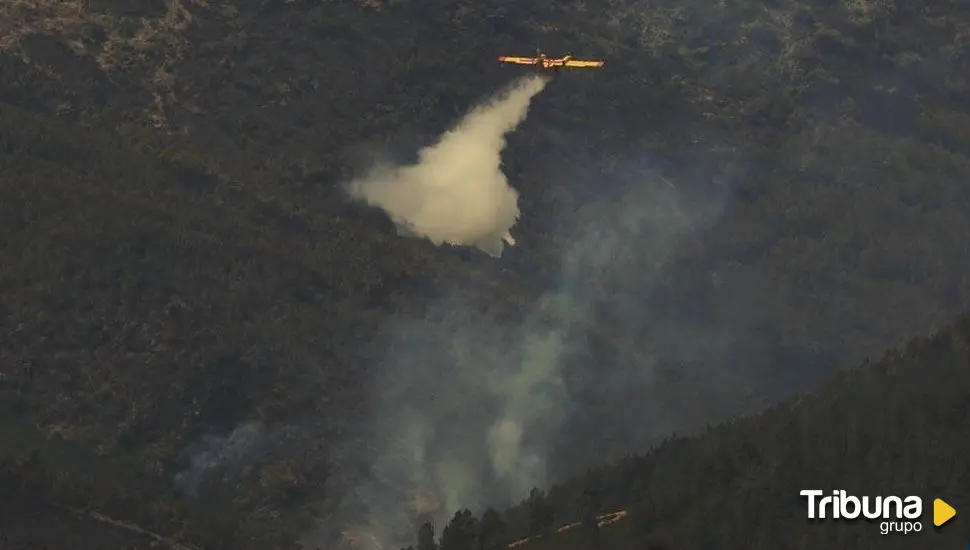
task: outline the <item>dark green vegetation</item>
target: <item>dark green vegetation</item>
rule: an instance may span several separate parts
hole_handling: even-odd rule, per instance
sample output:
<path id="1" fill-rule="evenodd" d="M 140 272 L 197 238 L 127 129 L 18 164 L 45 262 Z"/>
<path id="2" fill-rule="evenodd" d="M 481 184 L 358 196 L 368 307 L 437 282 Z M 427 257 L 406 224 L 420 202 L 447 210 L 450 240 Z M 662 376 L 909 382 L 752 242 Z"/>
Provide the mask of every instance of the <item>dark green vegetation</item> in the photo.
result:
<path id="1" fill-rule="evenodd" d="M 689 204 L 697 197 L 729 197 L 723 218 L 665 261 L 638 266 L 637 277 L 657 281 L 647 298 L 603 288 L 593 336 L 621 362 L 671 343 L 664 331 L 700 326 L 698 341 L 737 324 L 731 349 L 690 354 L 674 345 L 660 354 L 668 373 L 654 396 L 655 436 L 765 403 L 910 337 L 930 331 L 970 305 L 970 134 L 967 36 L 970 7 L 944 2 L 849 3 L 663 2 L 646 8 L 537 1 L 512 12 L 493 3 L 399 2 L 379 10 L 346 2 L 186 2 L 88 3 L 86 10 L 37 0 L 0 6 L 5 49 L 0 57 L 0 423 L 3 502 L 25 502 L 25 516 L 0 520 L 25 527 L 2 536 L 76 545 L 75 533 L 90 538 L 84 546 L 112 548 L 152 542 L 91 516 L 97 511 L 196 547 L 247 549 L 282 548 L 308 525 L 330 471 L 327 443 L 352 426 L 368 396 L 365 348 L 393 312 L 421 315 L 440 286 L 461 289 L 462 299 L 496 321 L 520 318 L 555 278 L 574 231 L 568 216 L 588 201 L 635 184 L 663 185 L 640 167 L 660 171 Z M 909 445 L 913 441 L 956 443 L 933 418 L 959 405 L 957 375 L 920 378 L 923 361 L 908 356 L 897 377 L 854 372 L 817 402 L 712 431 L 698 441 L 670 443 L 659 453 L 596 475 L 604 509 L 649 501 L 626 527 L 647 525 L 682 548 L 783 546 L 800 504 L 791 489 L 803 481 L 880 490 L 883 482 L 954 485 L 956 477 L 897 479 L 935 472 L 920 463 L 961 455 L 955 448 Z M 381 218 L 345 204 L 333 187 L 371 147 L 424 144 L 514 72 L 494 64 L 495 54 L 529 52 L 538 38 L 545 49 L 608 58 L 603 73 L 571 75 L 544 92 L 505 155 L 511 181 L 522 191 L 521 247 L 494 263 L 396 237 Z M 210 481 L 193 501 L 173 491 L 178 452 L 205 430 L 228 431 L 245 419 L 297 426 L 310 418 L 317 445 L 261 462 L 225 483 Z M 630 446 L 621 418 L 642 406 L 643 394 L 619 399 L 594 393 L 583 420 L 614 439 L 571 448 L 578 464 Z M 925 369 L 967 366 L 966 349 L 947 366 L 942 339 L 927 345 Z M 790 504 L 776 534 L 764 519 L 771 495 Z M 850 527 L 803 530 L 806 537 L 861 537 L 865 528 Z M 631 328 L 629 316 L 609 316 L 623 305 L 656 316 Z M 578 500 L 563 488 L 558 516 L 565 522 Z M 847 538 L 806 543 L 807 547 L 866 547 Z M 900 407 L 872 418 L 873 432 L 861 427 L 873 407 Z M 713 512 L 737 492 L 731 514 Z M 690 383 L 707 376 L 718 381 L 715 389 Z M 613 364 L 599 355 L 591 369 Z"/>
<path id="2" fill-rule="evenodd" d="M 523 550 L 662 549 L 961 548 L 970 532 L 970 522 L 963 517 L 935 530 L 932 525 L 932 499 L 942 497 L 959 511 L 970 506 L 970 463 L 964 458 L 970 451 L 966 436 L 970 413 L 970 315 L 931 337 L 917 340 L 879 360 L 836 377 L 817 390 L 757 414 L 713 427 L 694 437 L 669 439 L 647 456 L 629 457 L 550 490 L 547 496 L 537 493 L 509 517 L 519 523 L 517 533 L 540 535 L 517 547 Z M 923 533 L 881 536 L 878 523 L 829 521 L 812 523 L 806 520 L 806 498 L 798 496 L 801 489 L 845 489 L 850 495 L 920 495 L 923 499 Z M 475 548 L 474 537 L 508 531 L 508 524 L 458 515 L 444 528 L 450 540 L 441 540 L 440 550 Z M 559 526 L 612 510 L 628 510 L 627 518 L 596 530 L 577 526 L 560 534 L 552 533 Z M 457 531 L 466 535 L 465 544 L 449 544 Z"/>

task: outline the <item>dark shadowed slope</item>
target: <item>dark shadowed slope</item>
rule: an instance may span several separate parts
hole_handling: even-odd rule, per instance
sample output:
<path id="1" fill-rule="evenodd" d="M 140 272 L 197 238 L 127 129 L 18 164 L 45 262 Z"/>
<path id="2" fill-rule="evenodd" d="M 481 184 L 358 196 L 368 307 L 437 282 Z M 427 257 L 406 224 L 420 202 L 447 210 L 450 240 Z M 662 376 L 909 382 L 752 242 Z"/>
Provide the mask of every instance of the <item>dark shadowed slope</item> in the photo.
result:
<path id="1" fill-rule="evenodd" d="M 26 482 L 44 503 L 95 509 L 173 538 L 263 550 L 289 541 L 370 477 L 376 438 L 361 436 L 368 421 L 404 418 L 397 405 L 414 405 L 441 435 L 428 447 L 476 455 L 483 438 L 468 426 L 492 419 L 476 399 L 481 379 L 510 367 L 521 332 L 568 329 L 570 352 L 550 370 L 567 390 L 545 438 L 535 434 L 554 474 L 576 470 L 741 411 L 752 411 L 916 335 L 927 334 L 970 306 L 970 234 L 967 7 L 949 2 L 778 2 L 774 4 L 675 0 L 651 3 L 525 2 L 142 2 L 26 0 L 0 3 L 0 401 L 3 424 L 12 428 L 0 455 L 17 488 Z M 538 40 L 545 49 L 608 58 L 605 70 L 558 79 L 537 101 L 503 156 L 509 180 L 522 192 L 518 244 L 500 262 L 396 236 L 384 216 L 346 203 L 336 186 L 375 157 L 408 158 L 489 93 L 518 75 L 495 62 L 495 54 L 529 52 Z M 477 404 L 450 415 L 433 408 L 442 401 Z M 447 344 L 475 342 L 480 330 L 490 335 L 486 345 L 453 350 Z M 365 450 L 346 459 L 351 442 Z"/>
<path id="2" fill-rule="evenodd" d="M 639 550 L 656 543 L 658 549 L 784 549 L 819 548 L 847 549 L 961 548 L 970 533 L 970 522 L 963 511 L 970 508 L 970 462 L 965 458 L 970 452 L 966 435 L 970 430 L 970 315 L 930 337 L 917 340 L 877 361 L 831 379 L 817 391 L 805 394 L 758 414 L 713 427 L 694 437 L 670 439 L 646 456 L 628 458 L 551 489 L 545 497 L 555 513 L 537 522 L 539 506 L 524 505 L 506 517 L 506 535 L 491 548 L 504 548 L 508 542 L 529 535 L 529 526 L 541 526 L 533 540 L 514 546 L 523 550 L 593 550 L 599 548 Z M 807 499 L 798 495 L 802 489 L 844 490 L 851 495 L 918 495 L 923 498 L 922 533 L 882 536 L 879 523 L 827 521 L 813 524 L 806 520 Z M 615 510 L 626 510 L 629 516 L 590 534 L 579 525 L 557 535 L 547 530 Z M 932 526 L 932 500 L 940 497 L 957 509 L 957 518 L 938 530 Z M 468 521 L 461 517 L 448 526 L 452 538 Z M 471 547 L 445 543 L 440 550 L 460 550 Z M 497 531 L 485 529 L 489 538 Z"/>
<path id="3" fill-rule="evenodd" d="M 497 282 L 462 266 L 458 258 L 437 257 L 430 245 L 414 241 L 405 264 L 388 259 L 403 250 L 389 236 L 358 240 L 364 221 L 288 211 L 286 207 L 261 200 L 181 162 L 158 157 L 105 132 L 78 128 L 0 105 L 3 133 L 0 142 L 0 217 L 4 239 L 0 280 L 4 343 L 0 392 L 6 437 L 0 462 L 50 491 L 50 500 L 64 506 L 88 507 L 172 533 L 194 529 L 183 522 L 209 505 L 183 511 L 172 493 L 179 451 L 203 433 L 223 433 L 247 418 L 269 425 L 312 419 L 312 445 L 319 448 L 354 424 L 366 391 L 365 346 L 384 310 L 421 311 L 420 297 L 448 272 L 449 281 L 471 289 L 486 303 L 513 304 L 515 280 L 501 287 L 502 302 L 487 297 Z M 286 497 L 278 481 L 310 496 L 324 479 L 326 448 L 307 455 L 306 432 L 299 447 L 287 453 L 296 462 L 277 464 L 278 474 L 262 471 L 258 491 L 281 506 Z M 337 258 L 348 245 L 354 249 L 335 270 L 325 257 Z M 196 528 L 205 537 L 222 535 L 208 525 Z M 409 289 L 407 295 L 389 293 L 389 288 Z M 315 457 L 301 466 L 295 456 Z M 397 251 L 389 255 L 380 248 L 390 245 Z M 269 531 L 256 521 L 254 531 Z"/>

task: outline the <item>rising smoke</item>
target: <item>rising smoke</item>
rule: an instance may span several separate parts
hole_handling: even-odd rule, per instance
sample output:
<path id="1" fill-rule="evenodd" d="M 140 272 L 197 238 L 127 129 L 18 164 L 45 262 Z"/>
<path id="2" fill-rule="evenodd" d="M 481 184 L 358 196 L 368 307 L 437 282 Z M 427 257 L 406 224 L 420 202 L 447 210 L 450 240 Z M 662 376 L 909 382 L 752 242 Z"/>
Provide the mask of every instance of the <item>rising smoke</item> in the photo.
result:
<path id="1" fill-rule="evenodd" d="M 345 475 L 328 489 L 328 494 L 346 495 L 328 512 L 330 532 L 308 534 L 303 543 L 311 549 L 340 530 L 353 547 L 395 548 L 412 542 L 417 524 L 430 519 L 440 528 L 456 509 L 511 505 L 526 496 L 531 488 L 545 486 L 559 467 L 554 455 L 564 452 L 577 457 L 570 466 L 583 460 L 568 429 L 590 390 L 584 386 L 594 379 L 606 394 L 627 392 L 635 404 L 643 404 L 643 426 L 624 418 L 620 424 L 637 426 L 634 438 L 645 439 L 672 428 L 662 414 L 669 404 L 650 397 L 664 389 L 654 371 L 656 360 L 638 336 L 598 334 L 597 317 L 608 295 L 614 302 L 606 304 L 618 315 L 629 317 L 631 333 L 636 335 L 648 313 L 640 310 L 660 268 L 691 233 L 717 218 L 722 202 L 716 197 L 681 205 L 676 192 L 657 174 L 631 168 L 626 192 L 586 204 L 573 214 L 559 284 L 539 298 L 522 322 L 502 326 L 460 297 L 461 292 L 449 292 L 420 317 L 395 319 L 368 348 L 378 352 L 373 361 L 368 421 L 334 455 L 343 472 L 367 468 L 357 475 Z M 518 217 L 517 195 L 499 168 L 504 136 L 525 117 L 530 99 L 542 90 L 546 82 L 534 76 L 521 81 L 502 97 L 476 109 L 432 147 L 422 151 L 417 165 L 381 168 L 347 186 L 352 196 L 384 209 L 405 233 L 436 242 L 475 246 L 496 257 Z M 605 339 L 616 362 L 590 361 L 592 341 Z M 600 449 L 611 454 L 629 450 L 630 434 L 620 434 L 624 449 Z"/>
<path id="2" fill-rule="evenodd" d="M 647 291 L 653 282 L 655 265 L 668 259 L 693 230 L 717 216 L 715 201 L 687 212 L 660 179 L 649 177 L 620 197 L 588 205 L 579 216 L 558 285 L 540 297 L 522 323 L 499 324 L 451 291 L 421 317 L 397 318 L 369 348 L 381 351 L 374 358 L 376 376 L 371 382 L 370 422 L 345 444 L 337 460 L 344 464 L 368 464 L 368 471 L 327 492 L 346 495 L 331 518 L 358 547 L 379 548 L 374 544 L 360 546 L 365 541 L 380 541 L 384 549 L 411 544 L 418 523 L 431 519 L 440 529 L 457 509 L 512 505 L 526 496 L 531 488 L 547 486 L 559 466 L 556 455 L 569 455 L 570 466 L 584 459 L 576 449 L 583 443 L 571 433 L 578 427 L 573 418 L 591 381 L 615 398 L 622 383 L 635 394 L 624 413 L 637 415 L 614 423 L 637 426 L 647 437 L 671 430 L 662 414 L 668 404 L 652 397 L 667 389 L 654 371 L 655 359 L 623 335 L 610 335 L 616 362 L 589 361 L 589 343 L 597 337 L 596 308 L 602 305 L 597 289 L 617 289 L 621 301 L 633 307 L 643 302 L 629 290 Z M 623 449 L 601 449 L 616 454 L 628 450 L 632 440 L 623 435 Z M 630 311 L 631 323 L 650 315 Z M 636 334 L 641 327 L 633 323 L 630 334 Z M 586 369 L 576 384 L 577 369 Z M 603 455 L 588 457 L 591 464 Z"/>
<path id="3" fill-rule="evenodd" d="M 516 128 L 525 118 L 532 98 L 544 89 L 548 80 L 539 76 L 530 76 L 519 81 L 501 96 L 475 109 L 434 145 L 421 151 L 417 163 L 410 166 L 380 166 L 363 178 L 348 183 L 347 190 L 352 197 L 384 210 L 396 224 L 400 234 L 428 239 L 436 245 L 447 244 L 476 247 L 494 257 L 500 257 L 506 243 L 511 247 L 516 243 L 510 232 L 519 217 L 518 194 L 509 184 L 501 169 L 501 153 L 505 146 L 505 135 Z"/>
<path id="4" fill-rule="evenodd" d="M 236 470 L 248 464 L 253 457 L 259 455 L 265 447 L 267 440 L 266 430 L 261 424 L 254 422 L 243 422 L 227 434 L 221 435 L 208 434 L 184 449 L 176 459 L 186 462 L 186 467 L 175 475 L 175 485 L 181 490 L 190 495 L 195 496 L 201 484 L 211 472 L 221 469 Z"/>

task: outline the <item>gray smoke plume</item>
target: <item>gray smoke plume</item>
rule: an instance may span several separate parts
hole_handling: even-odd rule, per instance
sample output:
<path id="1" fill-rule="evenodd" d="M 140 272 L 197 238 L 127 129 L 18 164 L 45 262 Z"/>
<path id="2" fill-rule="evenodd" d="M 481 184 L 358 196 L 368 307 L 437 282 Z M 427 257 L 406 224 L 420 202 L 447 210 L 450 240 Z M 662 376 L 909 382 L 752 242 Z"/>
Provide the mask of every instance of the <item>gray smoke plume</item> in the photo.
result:
<path id="1" fill-rule="evenodd" d="M 560 284 L 537 299 L 530 313 L 520 323 L 499 324 L 458 292 L 449 292 L 421 318 L 398 318 L 370 348 L 376 350 L 370 423 L 343 447 L 338 463 L 371 465 L 365 475 L 344 479 L 345 487 L 334 487 L 333 494 L 351 494 L 338 505 L 331 519 L 343 527 L 346 540 L 379 542 L 387 549 L 412 543 L 417 524 L 430 519 L 440 528 L 457 509 L 510 505 L 525 497 L 531 488 L 545 486 L 558 467 L 556 455 L 576 440 L 570 436 L 572 422 L 589 382 L 612 387 L 625 381 L 626 389 L 642 393 L 633 403 L 643 404 L 643 439 L 671 429 L 660 416 L 666 405 L 651 402 L 651 390 L 660 394 L 649 343 L 619 335 L 599 335 L 596 318 L 605 299 L 617 314 L 630 316 L 630 334 L 638 334 L 637 321 L 651 317 L 650 312 L 629 310 L 643 304 L 658 270 L 698 227 L 711 223 L 720 213 L 721 200 L 699 201 L 688 210 L 662 178 L 646 173 L 624 195 L 587 204 L 571 220 L 575 233 L 564 255 Z M 607 338 L 617 361 L 602 363 L 589 361 L 591 341 Z M 309 535 L 305 543 L 323 540 Z M 576 384 L 577 369 L 585 370 Z M 570 467 L 585 459 L 579 455 Z M 623 425 L 638 424 L 626 418 Z"/>
<path id="2" fill-rule="evenodd" d="M 268 433 L 261 424 L 254 422 L 246 422 L 239 425 L 226 435 L 207 435 L 186 447 L 177 458 L 187 462 L 187 466 L 175 475 L 174 482 L 179 489 L 194 497 L 200 485 L 210 473 L 220 470 L 228 471 L 234 473 L 244 468 L 260 455 L 266 451 L 269 443 L 275 436 Z"/>

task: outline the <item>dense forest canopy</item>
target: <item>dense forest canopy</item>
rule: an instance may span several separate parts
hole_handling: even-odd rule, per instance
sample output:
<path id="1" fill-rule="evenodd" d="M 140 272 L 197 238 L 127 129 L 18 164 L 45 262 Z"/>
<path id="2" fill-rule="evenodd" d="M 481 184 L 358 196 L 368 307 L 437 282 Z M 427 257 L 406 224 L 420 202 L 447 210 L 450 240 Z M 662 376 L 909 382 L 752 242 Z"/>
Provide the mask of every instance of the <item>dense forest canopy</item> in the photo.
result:
<path id="1" fill-rule="evenodd" d="M 12 435 L 0 450 L 4 492 L 32 504 L 2 524 L 23 526 L 2 535 L 57 547 L 76 533 L 103 547 L 149 545 L 150 537 L 104 520 L 130 524 L 190 547 L 274 548 L 351 533 L 414 536 L 418 525 L 471 507 L 477 522 L 488 504 L 500 509 L 587 468 L 738 414 L 754 412 L 947 323 L 970 306 L 968 60 L 969 7 L 949 2 L 608 2 L 427 2 L 18 0 L 0 5 L 0 335 L 0 421 Z M 405 162 L 522 72 L 495 62 L 496 54 L 530 54 L 536 48 L 608 60 L 603 70 L 560 75 L 537 97 L 502 153 L 503 171 L 520 194 L 516 244 L 499 258 L 399 236 L 384 214 L 348 200 L 340 185 L 382 160 Z M 490 428 L 512 413 L 527 420 L 522 440 L 534 462 L 513 488 L 498 482 L 484 453 Z M 719 462 L 720 442 L 740 437 L 718 428 L 675 454 L 689 463 Z M 669 536 L 686 547 L 700 547 L 693 511 L 657 496 L 678 523 Z M 662 479 L 720 500 L 726 487 L 666 465 Z M 774 429 L 753 422 L 746 452 L 767 453 Z M 761 478 L 749 472 L 751 503 L 738 507 L 738 522 L 754 522 Z M 587 509 L 604 513 L 640 501 L 623 492 Z M 551 499 L 561 520 L 580 498 L 575 492 Z M 619 466 L 600 489 L 640 478 Z M 511 509 L 509 537 L 529 531 L 529 522 Z M 919 415 L 948 410 L 926 398 Z M 901 426 L 878 436 L 885 442 L 905 434 Z M 766 548 L 782 535 L 757 532 Z M 839 404 L 851 415 L 858 406 L 847 396 Z M 873 380 L 868 396 L 891 392 Z M 719 540 L 745 545 L 726 528 Z M 780 476 L 798 467 L 778 458 Z"/>
<path id="2" fill-rule="evenodd" d="M 937 529 L 933 527 L 932 500 L 942 498 L 959 512 L 970 504 L 964 485 L 970 473 L 966 460 L 946 458 L 965 454 L 964 434 L 968 425 L 970 316 L 928 338 L 918 340 L 856 370 L 836 376 L 818 390 L 751 416 L 714 426 L 691 438 L 670 438 L 648 455 L 625 458 L 544 492 L 536 492 L 502 521 L 456 514 L 442 530 L 466 536 L 462 545 L 449 544 L 455 535 L 440 537 L 440 550 L 475 547 L 473 541 L 484 539 L 486 548 L 505 547 L 505 541 L 521 536 L 527 540 L 512 547 L 530 550 L 553 549 L 640 548 L 925 548 L 958 547 L 970 536 L 968 521 L 954 519 Z M 923 500 L 920 532 L 883 535 L 881 521 L 807 521 L 807 499 L 798 495 L 804 489 L 832 490 L 838 488 L 852 495 L 917 495 Z M 625 513 L 620 521 L 607 523 L 615 509 Z M 498 535 L 501 545 L 489 543 Z M 506 534 L 518 528 L 518 536 Z"/>

